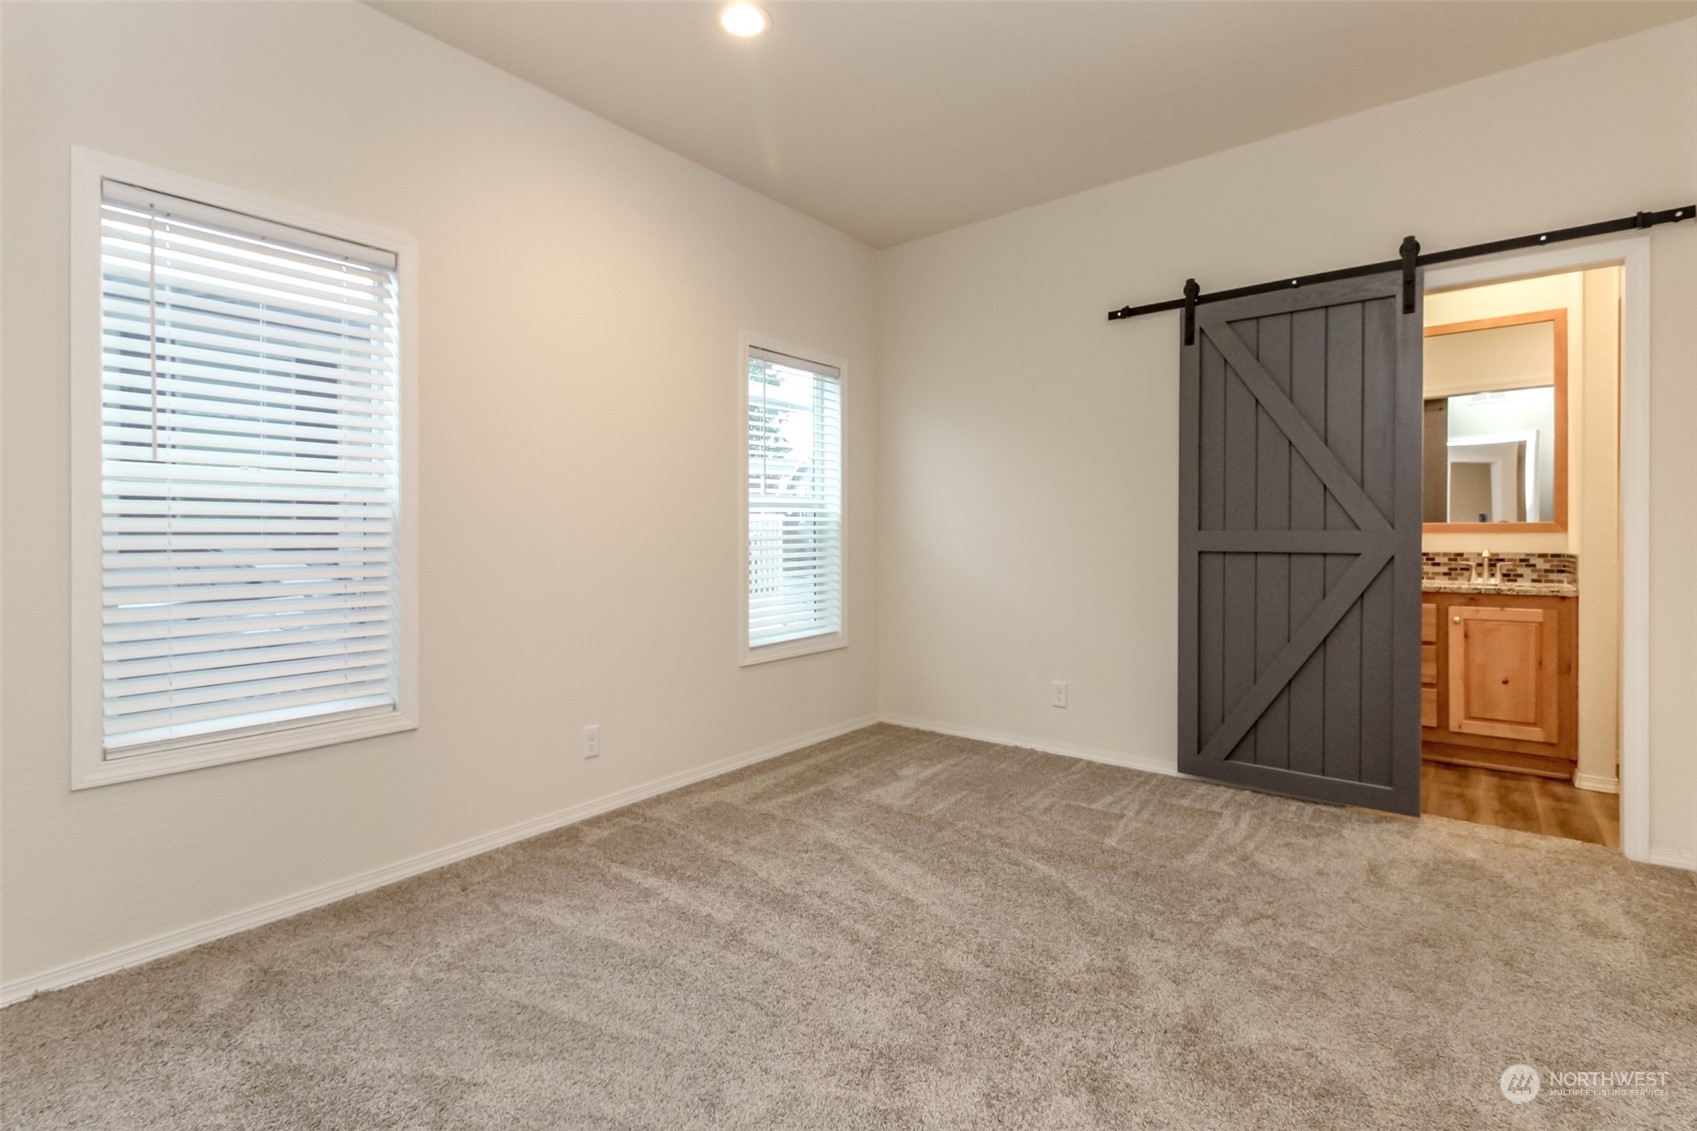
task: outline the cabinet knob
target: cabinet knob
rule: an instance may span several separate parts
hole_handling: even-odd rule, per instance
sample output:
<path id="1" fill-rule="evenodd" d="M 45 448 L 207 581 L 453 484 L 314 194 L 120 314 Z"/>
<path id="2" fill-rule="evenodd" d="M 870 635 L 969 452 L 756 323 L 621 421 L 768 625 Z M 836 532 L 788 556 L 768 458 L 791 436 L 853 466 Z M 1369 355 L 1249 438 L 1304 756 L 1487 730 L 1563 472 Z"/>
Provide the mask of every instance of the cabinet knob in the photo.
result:
<path id="1" fill-rule="evenodd" d="M 1462 622 L 1462 618 L 1459 616 L 1453 616 L 1453 623 L 1459 624 Z"/>

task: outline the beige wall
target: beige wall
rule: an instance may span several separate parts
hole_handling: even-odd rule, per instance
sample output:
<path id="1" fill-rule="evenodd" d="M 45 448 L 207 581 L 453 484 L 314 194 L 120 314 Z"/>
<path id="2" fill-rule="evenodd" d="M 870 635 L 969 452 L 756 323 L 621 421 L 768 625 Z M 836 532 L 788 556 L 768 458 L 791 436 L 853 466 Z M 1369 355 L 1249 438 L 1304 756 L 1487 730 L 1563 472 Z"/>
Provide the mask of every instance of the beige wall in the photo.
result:
<path id="1" fill-rule="evenodd" d="M 879 253 L 881 623 L 880 685 L 886 714 L 1153 765 L 1174 765 L 1178 316 L 1107 323 L 1106 310 L 1175 296 L 1187 275 L 1214 289 L 1390 257 L 1410 231 L 1431 250 L 1692 202 L 1697 196 L 1697 22 L 1691 20 L 1181 165 Z M 1697 587 L 1689 583 L 1697 548 L 1697 442 L 1697 225 L 1652 232 L 1651 847 L 1660 858 L 1697 860 Z M 1069 708 L 1048 707 L 1049 682 L 1071 681 Z"/>
<path id="2" fill-rule="evenodd" d="M 1495 327 L 1487 330 L 1431 336 L 1424 341 L 1423 390 L 1426 399 L 1553 384 L 1555 327 L 1553 322 L 1542 321 Z M 1426 321 L 1431 326 L 1430 309 Z M 1436 297 L 1428 293 L 1428 302 Z"/>
<path id="3" fill-rule="evenodd" d="M 1576 782 L 1587 787 L 1607 789 L 1618 784 L 1621 612 L 1621 582 L 1619 512 L 1620 313 L 1621 270 L 1602 267 L 1584 272 L 1585 348 L 1583 422 L 1585 477 L 1579 485 L 1581 506 L 1587 523 L 1584 551 L 1579 558 L 1580 601 L 1579 756 Z"/>
<path id="4" fill-rule="evenodd" d="M 3 465 L 3 927 L 0 975 L 8 982 L 399 862 L 597 798 L 875 713 L 873 253 L 862 245 L 359 5 L 3 5 Z M 415 235 L 420 246 L 422 728 L 411 733 L 71 794 L 67 747 L 67 184 L 72 143 Z M 847 358 L 850 644 L 847 650 L 744 669 L 738 668 L 738 333 L 749 328 Z M 580 758 L 579 729 L 602 724 L 602 758 Z"/>

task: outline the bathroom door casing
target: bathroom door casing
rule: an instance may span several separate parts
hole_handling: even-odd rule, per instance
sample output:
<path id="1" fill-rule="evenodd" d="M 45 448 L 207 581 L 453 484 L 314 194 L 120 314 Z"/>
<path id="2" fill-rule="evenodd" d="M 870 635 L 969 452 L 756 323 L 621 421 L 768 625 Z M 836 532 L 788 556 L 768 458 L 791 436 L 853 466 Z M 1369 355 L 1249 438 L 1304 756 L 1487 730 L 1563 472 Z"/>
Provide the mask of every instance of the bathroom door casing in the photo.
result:
<path id="1" fill-rule="evenodd" d="M 1182 347 L 1179 605 L 1179 769 L 1184 773 L 1298 797 L 1410 814 L 1419 813 L 1419 701 L 1422 401 L 1420 302 L 1404 314 L 1401 276 L 1395 272 L 1198 305 L 1193 343 Z"/>

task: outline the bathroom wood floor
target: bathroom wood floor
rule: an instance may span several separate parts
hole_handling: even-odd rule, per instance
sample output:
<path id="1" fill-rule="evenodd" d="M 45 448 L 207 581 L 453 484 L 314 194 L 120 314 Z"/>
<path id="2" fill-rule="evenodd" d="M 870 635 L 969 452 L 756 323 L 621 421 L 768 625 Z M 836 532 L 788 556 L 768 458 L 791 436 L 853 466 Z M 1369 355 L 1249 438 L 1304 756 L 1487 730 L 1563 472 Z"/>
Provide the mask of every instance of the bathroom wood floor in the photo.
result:
<path id="1" fill-rule="evenodd" d="M 1567 781 L 1429 761 L 1422 761 L 1422 813 L 1432 815 L 1620 848 L 1618 795 L 1579 789 Z"/>

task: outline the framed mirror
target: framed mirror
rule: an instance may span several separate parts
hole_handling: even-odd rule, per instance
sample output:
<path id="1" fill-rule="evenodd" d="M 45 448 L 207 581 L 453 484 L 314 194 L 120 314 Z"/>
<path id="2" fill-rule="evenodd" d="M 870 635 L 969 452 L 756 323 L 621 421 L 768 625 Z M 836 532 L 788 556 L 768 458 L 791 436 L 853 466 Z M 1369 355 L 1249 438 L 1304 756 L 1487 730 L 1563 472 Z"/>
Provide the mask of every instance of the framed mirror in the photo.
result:
<path id="1" fill-rule="evenodd" d="M 1424 360 L 1423 527 L 1426 532 L 1561 532 L 1567 529 L 1567 310 L 1557 309 L 1425 327 Z"/>

